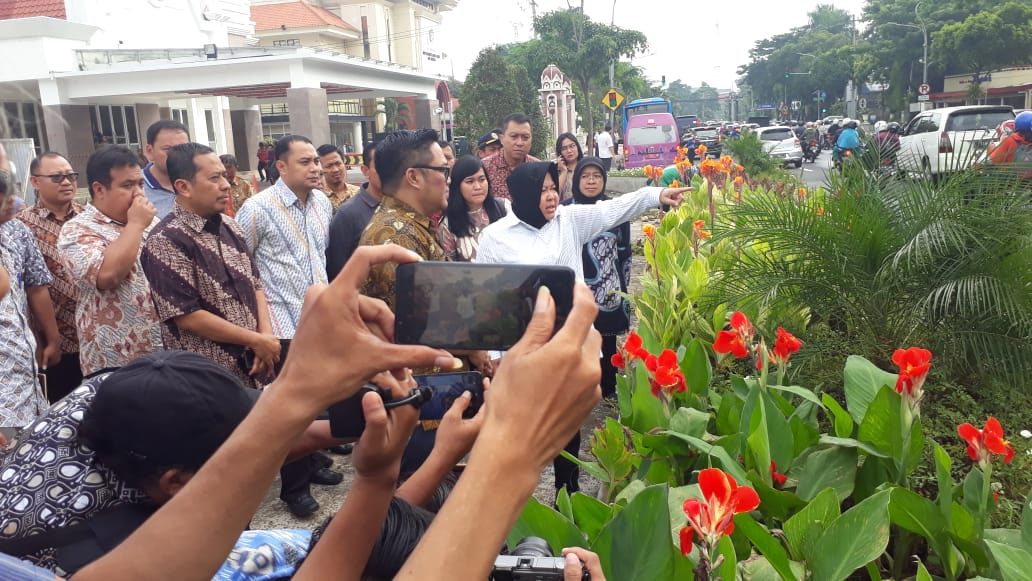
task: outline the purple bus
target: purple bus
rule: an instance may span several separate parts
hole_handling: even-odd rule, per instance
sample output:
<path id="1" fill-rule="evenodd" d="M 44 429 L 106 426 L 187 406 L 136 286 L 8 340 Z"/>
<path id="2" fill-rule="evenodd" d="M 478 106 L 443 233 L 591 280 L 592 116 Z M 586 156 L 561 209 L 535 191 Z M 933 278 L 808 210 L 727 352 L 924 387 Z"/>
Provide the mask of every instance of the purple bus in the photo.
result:
<path id="1" fill-rule="evenodd" d="M 624 166 L 629 169 L 643 167 L 647 165 L 665 167 L 674 163 L 680 141 L 676 121 L 672 114 L 664 112 L 656 112 L 632 116 L 628 119 L 624 139 Z"/>

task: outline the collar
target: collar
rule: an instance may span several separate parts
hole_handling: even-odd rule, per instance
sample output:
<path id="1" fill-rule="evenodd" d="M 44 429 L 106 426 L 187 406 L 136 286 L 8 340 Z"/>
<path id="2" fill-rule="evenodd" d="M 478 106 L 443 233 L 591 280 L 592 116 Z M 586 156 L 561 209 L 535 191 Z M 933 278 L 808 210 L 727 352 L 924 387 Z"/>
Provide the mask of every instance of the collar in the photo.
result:
<path id="1" fill-rule="evenodd" d="M 178 201 L 174 204 L 173 212 L 175 219 L 179 220 L 188 228 L 196 232 L 206 232 L 214 234 L 218 234 L 222 223 L 222 214 L 218 213 L 208 218 L 205 218 L 191 211 L 180 204 Z"/>
<path id="2" fill-rule="evenodd" d="M 369 183 L 365 183 L 360 189 L 356 196 L 358 198 L 371 209 L 374 209 L 380 205 L 380 201 L 375 198 L 372 194 L 367 191 L 366 187 Z"/>
<path id="3" fill-rule="evenodd" d="M 91 203 L 90 205 L 85 208 L 83 213 L 96 222 L 110 224 L 114 224 L 120 227 L 126 225 L 123 223 L 115 220 L 107 215 L 102 211 Z"/>
<path id="4" fill-rule="evenodd" d="M 293 205 L 301 206 L 300 198 L 283 182 L 281 177 L 274 186 L 275 190 L 274 194 L 279 198 L 283 205 L 289 207 Z M 311 199 L 311 193 L 308 198 Z"/>
<path id="5" fill-rule="evenodd" d="M 167 192 L 174 194 L 174 192 L 164 187 L 153 175 L 151 169 L 154 162 L 150 162 L 143 168 L 142 172 L 146 183 L 150 188 Z"/>
<path id="6" fill-rule="evenodd" d="M 390 211 L 403 212 L 410 218 L 421 225 L 425 228 L 432 230 L 430 218 L 424 215 L 404 202 L 392 196 L 384 196 L 381 206 Z"/>
<path id="7" fill-rule="evenodd" d="M 56 218 L 54 212 L 47 208 L 37 199 L 36 203 L 27 209 L 46 219 Z M 84 207 L 83 205 L 73 200 L 71 203 L 70 209 L 64 220 L 66 221 L 72 219 L 83 211 Z"/>

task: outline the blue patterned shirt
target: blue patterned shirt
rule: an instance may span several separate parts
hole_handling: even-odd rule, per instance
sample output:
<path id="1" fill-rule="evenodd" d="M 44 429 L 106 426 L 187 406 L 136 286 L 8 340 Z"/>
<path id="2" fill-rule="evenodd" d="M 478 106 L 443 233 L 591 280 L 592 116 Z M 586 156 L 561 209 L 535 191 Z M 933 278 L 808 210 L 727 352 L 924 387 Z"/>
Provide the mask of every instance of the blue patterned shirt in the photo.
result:
<path id="1" fill-rule="evenodd" d="M 165 188 L 154 176 L 151 171 L 153 163 L 148 163 L 143 169 L 143 173 L 145 182 L 144 191 L 145 195 L 155 208 L 157 212 L 156 217 L 160 220 L 170 213 L 175 204 L 175 193 Z"/>
<path id="2" fill-rule="evenodd" d="M 327 284 L 326 256 L 329 222 L 333 212 L 331 203 L 322 192 L 314 189 L 309 196 L 307 204 L 303 204 L 281 179 L 276 184 L 247 200 L 237 213 L 236 219 L 253 254 L 270 308 L 273 333 L 280 338 L 292 338 L 299 320 L 306 291 L 312 284 Z"/>

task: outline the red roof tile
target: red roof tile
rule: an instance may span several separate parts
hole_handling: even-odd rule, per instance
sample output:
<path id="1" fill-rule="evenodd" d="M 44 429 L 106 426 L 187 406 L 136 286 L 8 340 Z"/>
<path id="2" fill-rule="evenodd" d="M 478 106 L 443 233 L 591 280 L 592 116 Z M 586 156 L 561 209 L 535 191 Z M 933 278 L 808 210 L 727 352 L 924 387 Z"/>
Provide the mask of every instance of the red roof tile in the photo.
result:
<path id="1" fill-rule="evenodd" d="M 325 9 L 303 1 L 298 1 L 273 4 L 251 5 L 251 18 L 256 24 L 255 31 L 278 30 L 283 26 L 290 28 L 305 28 L 331 26 L 357 32 L 357 28 Z"/>
<path id="2" fill-rule="evenodd" d="M 64 0 L 4 0 L 0 2 L 0 20 L 23 18 L 38 16 L 42 16 L 62 19 L 66 18 L 65 4 Z"/>

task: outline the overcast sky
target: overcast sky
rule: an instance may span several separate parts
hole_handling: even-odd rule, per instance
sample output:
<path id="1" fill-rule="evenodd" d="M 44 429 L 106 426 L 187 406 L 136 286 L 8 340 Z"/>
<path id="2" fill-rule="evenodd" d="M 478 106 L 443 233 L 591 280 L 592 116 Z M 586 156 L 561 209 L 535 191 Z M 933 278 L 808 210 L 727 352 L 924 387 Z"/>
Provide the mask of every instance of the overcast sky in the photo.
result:
<path id="1" fill-rule="evenodd" d="M 647 53 L 633 59 L 634 64 L 644 68 L 647 77 L 657 83 L 664 74 L 668 83 L 678 79 L 696 88 L 704 81 L 718 88 L 730 88 L 738 67 L 748 61 L 748 53 L 756 41 L 807 24 L 807 13 L 819 2 L 814 0 L 779 0 L 772 2 L 756 0 L 723 0 L 689 3 L 672 0 L 615 0 L 615 24 L 620 27 L 643 31 L 648 38 L 650 47 Z M 459 0 L 457 8 L 443 14 L 441 42 L 443 51 L 453 58 L 455 75 L 463 80 L 480 50 L 490 45 L 529 40 L 532 35 L 530 0 Z M 594 20 L 608 23 L 612 19 L 614 0 L 584 0 L 585 12 Z M 832 4 L 860 17 L 865 0 L 834 0 Z M 567 0 L 537 0 L 539 14 L 567 6 Z M 569 0 L 579 7 L 579 0 Z"/>

